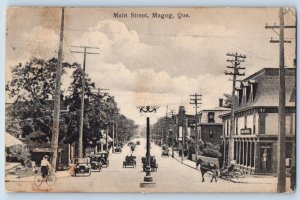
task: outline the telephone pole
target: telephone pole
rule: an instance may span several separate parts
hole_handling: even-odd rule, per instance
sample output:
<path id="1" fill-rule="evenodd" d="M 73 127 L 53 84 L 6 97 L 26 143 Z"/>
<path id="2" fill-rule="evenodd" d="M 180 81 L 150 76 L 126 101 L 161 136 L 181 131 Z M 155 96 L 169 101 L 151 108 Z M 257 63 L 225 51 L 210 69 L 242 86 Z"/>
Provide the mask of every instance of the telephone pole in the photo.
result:
<path id="1" fill-rule="evenodd" d="M 227 162 L 230 162 L 232 159 L 233 161 L 233 140 L 232 136 L 235 135 L 234 120 L 235 119 L 234 112 L 235 106 L 236 104 L 235 99 L 235 94 L 237 77 L 240 76 L 244 76 L 245 74 L 246 73 L 241 73 L 240 70 L 244 70 L 245 68 L 240 66 L 241 63 L 246 61 L 243 60 L 247 57 L 245 55 L 241 55 L 237 53 L 228 53 L 225 55 L 231 58 L 233 57 L 233 59 L 227 59 L 227 62 L 229 62 L 233 65 L 229 66 L 225 66 L 229 69 L 231 69 L 234 71 L 227 72 L 225 69 L 225 75 L 229 75 L 232 76 L 232 94 L 231 111 L 230 130 L 229 136 L 228 153 L 228 157 Z M 226 142 L 225 140 L 225 144 L 226 146 Z M 225 165 L 227 164 L 225 163 L 224 163 Z M 226 163 L 226 158 L 225 161 Z"/>
<path id="2" fill-rule="evenodd" d="M 51 164 L 54 170 L 56 170 L 57 161 L 58 153 L 58 149 L 59 129 L 59 125 L 60 105 L 60 94 L 62 70 L 62 65 L 63 55 L 62 57 L 63 51 L 63 45 L 64 25 L 64 6 L 62 9 L 61 23 L 60 34 L 60 39 L 58 55 L 58 64 L 56 72 L 56 81 L 54 99 L 53 123 L 53 128 L 51 142 L 52 157 Z"/>
<path id="3" fill-rule="evenodd" d="M 291 43 L 291 41 L 284 40 L 284 28 L 296 28 L 296 26 L 284 26 L 284 16 L 285 12 L 282 6 L 279 11 L 279 18 L 280 22 L 279 26 L 273 25 L 275 26 L 270 26 L 266 25 L 265 28 L 268 29 L 279 29 L 279 40 L 275 40 L 271 39 L 269 43 L 279 43 L 279 77 L 280 81 L 279 98 L 278 119 L 279 127 L 279 133 L 277 145 L 277 153 L 278 157 L 277 170 L 277 192 L 281 192 L 281 193 L 286 191 L 286 166 L 285 162 L 286 158 L 286 121 L 286 113 L 285 102 L 286 96 L 285 83 L 285 79 L 284 56 L 284 43 Z"/>
<path id="4" fill-rule="evenodd" d="M 87 49 L 100 49 L 96 47 L 80 46 L 72 46 L 70 47 L 83 49 L 83 51 L 70 51 L 73 53 L 80 53 L 84 55 L 83 61 L 82 78 L 82 89 L 81 100 L 80 115 L 79 134 L 79 140 L 78 151 L 79 157 L 83 157 L 83 134 L 84 116 L 84 106 L 85 84 L 85 77 L 86 59 L 86 55 L 89 54 L 98 54 L 100 53 L 92 52 L 87 52 Z"/>
<path id="5" fill-rule="evenodd" d="M 197 109 L 200 107 L 198 105 L 202 104 L 202 94 L 198 94 L 197 93 L 190 95 L 190 104 L 194 105 L 195 111 L 196 123 L 195 128 L 196 132 L 195 139 L 195 158 L 197 162 L 198 156 L 198 125 L 197 127 L 198 121 L 198 116 L 197 118 L 198 113 Z M 201 127 L 200 128 L 201 130 Z"/>
<path id="6" fill-rule="evenodd" d="M 169 130 L 168 123 L 168 105 L 166 106 L 165 121 L 165 127 L 163 133 L 163 145 L 166 144 L 166 140 L 168 133 L 168 128 Z"/>
<path id="7" fill-rule="evenodd" d="M 173 121 L 173 125 L 172 138 L 172 144 L 171 142 L 172 148 L 172 155 L 171 153 L 173 159 L 174 157 L 174 147 L 175 133 L 176 119 L 174 114 L 174 110 L 171 110 L 171 116 Z"/>

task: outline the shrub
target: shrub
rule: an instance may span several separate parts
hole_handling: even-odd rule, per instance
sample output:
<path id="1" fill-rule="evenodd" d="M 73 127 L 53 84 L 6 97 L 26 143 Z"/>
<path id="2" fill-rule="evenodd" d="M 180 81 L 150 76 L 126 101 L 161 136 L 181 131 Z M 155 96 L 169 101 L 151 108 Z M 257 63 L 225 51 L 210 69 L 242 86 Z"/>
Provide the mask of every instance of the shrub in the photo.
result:
<path id="1" fill-rule="evenodd" d="M 10 148 L 10 157 L 15 157 L 20 162 L 24 165 L 28 165 L 30 162 L 30 156 L 31 156 L 29 148 L 26 147 L 26 145 L 15 145 Z"/>

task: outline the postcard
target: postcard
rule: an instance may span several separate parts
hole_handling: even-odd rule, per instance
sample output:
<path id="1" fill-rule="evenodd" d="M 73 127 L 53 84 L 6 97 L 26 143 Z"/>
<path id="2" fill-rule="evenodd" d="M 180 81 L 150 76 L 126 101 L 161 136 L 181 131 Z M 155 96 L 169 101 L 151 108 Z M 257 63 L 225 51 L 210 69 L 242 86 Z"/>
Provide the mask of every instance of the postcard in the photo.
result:
<path id="1" fill-rule="evenodd" d="M 294 192 L 296 180 L 296 146 L 295 141 L 296 125 L 296 9 L 286 7 L 259 8 L 159 7 L 125 7 L 8 7 L 6 14 L 6 35 L 5 160 L 5 180 L 6 192 L 144 192 L 148 193 L 257 192 L 271 193 Z"/>

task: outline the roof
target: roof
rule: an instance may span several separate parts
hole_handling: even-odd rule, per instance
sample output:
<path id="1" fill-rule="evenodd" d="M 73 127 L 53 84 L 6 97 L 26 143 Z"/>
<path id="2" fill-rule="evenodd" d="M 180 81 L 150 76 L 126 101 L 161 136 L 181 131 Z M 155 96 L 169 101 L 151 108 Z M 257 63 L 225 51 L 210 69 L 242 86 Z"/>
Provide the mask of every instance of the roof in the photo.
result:
<path id="1" fill-rule="evenodd" d="M 201 112 L 204 111 L 229 111 L 230 109 L 231 108 L 221 107 L 216 107 L 214 108 L 210 108 L 202 109 Z"/>
<path id="2" fill-rule="evenodd" d="M 264 68 L 241 81 L 243 82 L 241 83 L 250 82 L 257 84 L 257 88 L 254 100 L 252 102 L 249 97 L 248 102 L 244 103 L 236 107 L 235 111 L 241 110 L 252 107 L 279 107 L 279 91 L 280 87 L 279 80 L 280 82 L 279 75 L 279 68 Z M 296 102 L 290 101 L 295 87 L 295 68 L 286 68 L 285 80 L 286 98 L 286 107 L 294 107 Z"/>
<path id="3" fill-rule="evenodd" d="M 24 143 L 18 139 L 7 132 L 5 134 L 5 147 L 11 147 L 15 145 L 20 145 Z"/>

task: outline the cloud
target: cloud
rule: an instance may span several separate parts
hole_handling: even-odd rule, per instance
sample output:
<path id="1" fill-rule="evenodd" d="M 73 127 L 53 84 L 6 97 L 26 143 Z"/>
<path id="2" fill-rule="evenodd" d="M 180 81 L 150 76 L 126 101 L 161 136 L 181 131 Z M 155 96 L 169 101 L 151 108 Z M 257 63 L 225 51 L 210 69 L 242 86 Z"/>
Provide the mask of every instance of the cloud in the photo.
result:
<path id="1" fill-rule="evenodd" d="M 219 98 L 225 93 L 230 93 L 231 83 L 228 76 L 223 75 L 226 67 L 226 53 L 236 51 L 247 55 L 246 61 L 244 65 L 247 69 L 246 74 L 254 73 L 263 67 L 273 67 L 277 65 L 278 49 L 268 45 L 260 46 L 262 42 L 268 43 L 265 32 L 256 30 L 249 35 L 248 30 L 234 30 L 219 24 L 205 23 L 193 25 L 186 29 L 178 28 L 177 32 L 162 31 L 155 36 L 155 29 L 150 29 L 146 36 L 136 30 L 128 28 L 124 22 L 112 20 L 102 20 L 84 32 L 65 31 L 64 44 L 64 60 L 70 62 L 76 61 L 81 64 L 83 59 L 83 54 L 71 53 L 71 50 L 83 51 L 81 49 L 70 47 L 74 45 L 81 46 L 85 45 L 100 48 L 98 49 L 86 49 L 90 52 L 99 52 L 100 55 L 88 54 L 86 60 L 86 71 L 98 87 L 109 88 L 111 93 L 115 95 L 123 113 L 135 119 L 139 118 L 135 106 L 147 104 L 156 104 L 162 107 L 183 105 L 187 107 L 189 113 L 194 113 L 193 109 L 189 104 L 189 95 L 196 92 L 203 95 L 203 108 L 216 106 Z M 26 33 L 22 34 L 21 44 L 22 50 L 15 54 L 14 59 L 26 60 L 32 56 L 48 58 L 57 55 L 59 37 L 56 31 L 39 26 Z M 166 111 L 163 107 L 160 112 L 160 116 Z M 292 52 L 287 49 L 287 53 Z M 272 35 L 268 32 L 267 36 Z"/>

